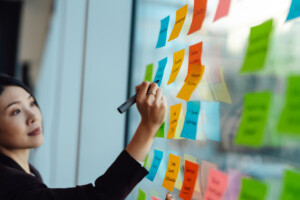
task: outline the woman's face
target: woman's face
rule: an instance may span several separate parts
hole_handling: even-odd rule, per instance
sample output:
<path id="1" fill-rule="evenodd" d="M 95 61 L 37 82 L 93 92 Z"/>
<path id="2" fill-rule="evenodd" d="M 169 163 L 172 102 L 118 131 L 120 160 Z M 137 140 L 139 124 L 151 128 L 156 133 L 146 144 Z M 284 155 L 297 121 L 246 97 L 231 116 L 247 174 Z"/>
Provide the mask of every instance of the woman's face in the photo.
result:
<path id="1" fill-rule="evenodd" d="M 27 91 L 20 87 L 14 86 L 6 86 L 4 90 L 0 96 L 0 147 L 8 149 L 13 150 L 33 148 L 39 147 L 43 143 L 42 126 L 42 118 L 41 113 L 34 99 Z"/>

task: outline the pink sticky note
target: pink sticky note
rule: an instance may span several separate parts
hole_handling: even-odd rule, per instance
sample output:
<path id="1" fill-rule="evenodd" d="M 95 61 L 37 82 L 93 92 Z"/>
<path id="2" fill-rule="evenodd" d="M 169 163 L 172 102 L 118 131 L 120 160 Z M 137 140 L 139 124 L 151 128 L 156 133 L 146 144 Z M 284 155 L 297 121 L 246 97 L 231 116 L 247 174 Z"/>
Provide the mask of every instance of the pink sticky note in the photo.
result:
<path id="1" fill-rule="evenodd" d="M 211 168 L 209 171 L 209 179 L 207 188 L 205 193 L 204 200 L 222 200 L 222 199 L 227 188 L 228 178 L 227 174 L 226 174 L 222 172 Z"/>
<path id="2" fill-rule="evenodd" d="M 220 0 L 218 5 L 216 13 L 213 21 L 216 21 L 221 18 L 227 16 L 229 11 L 231 0 Z"/>
<path id="3" fill-rule="evenodd" d="M 216 169 L 218 169 L 217 165 L 213 163 L 211 163 L 207 161 L 202 161 L 201 165 L 200 174 L 201 179 L 200 177 L 201 182 L 200 185 L 202 192 L 203 195 L 206 190 L 209 178 L 209 171 L 211 168 Z"/>
<path id="4" fill-rule="evenodd" d="M 224 200 L 234 200 L 238 199 L 240 191 L 241 183 L 241 179 L 244 175 L 240 172 L 236 170 L 231 170 L 230 168 L 228 175 L 228 187 L 223 199 Z"/>
<path id="5" fill-rule="evenodd" d="M 156 197 L 152 197 L 152 200 L 160 200 L 160 199 Z"/>

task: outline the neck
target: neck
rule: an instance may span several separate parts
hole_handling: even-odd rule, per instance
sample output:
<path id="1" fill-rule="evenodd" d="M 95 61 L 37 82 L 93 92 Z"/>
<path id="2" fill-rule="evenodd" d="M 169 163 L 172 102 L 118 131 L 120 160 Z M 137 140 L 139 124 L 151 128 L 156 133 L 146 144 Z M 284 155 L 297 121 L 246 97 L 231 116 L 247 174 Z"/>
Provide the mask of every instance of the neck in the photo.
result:
<path id="1" fill-rule="evenodd" d="M 0 147 L 0 152 L 5 155 L 9 157 L 19 164 L 22 167 L 25 172 L 30 174 L 29 161 L 28 163 L 29 157 L 29 149 L 24 149 L 12 150 Z"/>

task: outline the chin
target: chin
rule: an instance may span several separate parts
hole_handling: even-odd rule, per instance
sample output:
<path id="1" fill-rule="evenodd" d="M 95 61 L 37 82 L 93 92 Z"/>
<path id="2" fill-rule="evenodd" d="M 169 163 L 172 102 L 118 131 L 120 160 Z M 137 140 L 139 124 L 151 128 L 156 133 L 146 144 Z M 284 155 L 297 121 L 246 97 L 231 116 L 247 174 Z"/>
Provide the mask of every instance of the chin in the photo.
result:
<path id="1" fill-rule="evenodd" d="M 38 137 L 40 138 L 36 138 L 36 140 L 32 143 L 31 148 L 37 148 L 41 146 L 44 142 L 44 138 L 42 137 Z"/>

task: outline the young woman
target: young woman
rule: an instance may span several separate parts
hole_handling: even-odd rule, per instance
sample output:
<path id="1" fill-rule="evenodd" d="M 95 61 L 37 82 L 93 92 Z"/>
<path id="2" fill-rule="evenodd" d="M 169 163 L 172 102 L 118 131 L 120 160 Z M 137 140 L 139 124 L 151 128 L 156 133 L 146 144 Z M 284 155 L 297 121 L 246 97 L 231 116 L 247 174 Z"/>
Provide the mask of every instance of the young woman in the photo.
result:
<path id="1" fill-rule="evenodd" d="M 137 97 L 137 107 L 141 116 L 141 121 L 136 131 L 134 136 L 128 145 L 104 174 L 96 179 L 95 184 L 91 184 L 69 188 L 63 188 L 53 189 L 49 188 L 43 183 L 40 175 L 36 169 L 28 163 L 30 149 L 38 147 L 43 144 L 43 137 L 42 116 L 37 102 L 34 96 L 28 88 L 21 82 L 13 78 L 6 75 L 0 74 L 0 199 L 3 200 L 100 200 L 114 200 L 125 199 L 138 182 L 143 179 L 148 172 L 139 164 L 145 159 L 146 155 L 150 149 L 157 131 L 165 119 L 167 105 L 166 100 L 157 84 L 153 83 L 144 82 L 136 87 Z M 171 200 L 171 196 L 167 193 L 166 200 Z"/>

